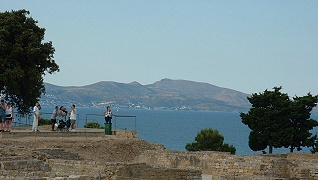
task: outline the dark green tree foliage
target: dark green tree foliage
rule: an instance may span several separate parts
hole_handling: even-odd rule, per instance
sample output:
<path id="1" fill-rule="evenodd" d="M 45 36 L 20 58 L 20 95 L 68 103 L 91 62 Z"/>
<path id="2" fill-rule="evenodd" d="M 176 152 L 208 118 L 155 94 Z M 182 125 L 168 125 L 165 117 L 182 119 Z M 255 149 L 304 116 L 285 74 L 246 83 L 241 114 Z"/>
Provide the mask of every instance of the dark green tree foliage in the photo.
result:
<path id="1" fill-rule="evenodd" d="M 199 132 L 195 138 L 195 142 L 191 143 L 188 143 L 185 148 L 186 150 L 191 151 L 213 151 L 230 152 L 231 154 L 235 154 L 236 150 L 234 146 L 226 144 L 227 143 L 223 144 L 224 138 L 222 135 L 220 135 L 218 131 L 210 128 L 208 129 L 204 129 Z"/>
<path id="2" fill-rule="evenodd" d="M 290 152 L 292 152 L 296 148 L 299 152 L 302 148 L 300 147 L 310 147 L 314 145 L 316 137 L 316 134 L 314 137 L 310 132 L 313 128 L 314 127 L 318 126 L 318 122 L 317 121 L 310 118 L 312 109 L 317 105 L 318 100 L 318 96 L 313 96 L 310 94 L 305 95 L 307 96 L 299 97 L 294 97 L 293 99 L 293 103 L 291 104 L 290 127 L 289 127 L 291 132 L 289 137 L 290 143 L 289 142 Z"/>
<path id="3" fill-rule="evenodd" d="M 273 148 L 290 147 L 291 153 L 296 148 L 301 151 L 301 147 L 313 145 L 313 138 L 309 130 L 318 125 L 317 121 L 310 119 L 310 113 L 313 107 L 315 107 L 318 101 L 317 96 L 308 95 L 303 97 L 295 97 L 292 101 L 286 93 L 280 93 L 281 87 L 274 87 L 272 91 L 265 90 L 263 93 L 253 94 L 248 99 L 252 106 L 248 113 L 241 113 L 240 115 L 243 123 L 247 125 L 251 130 L 249 138 L 249 146 L 252 150 L 257 151 L 263 150 L 269 145 L 269 153 L 272 153 Z"/>
<path id="4" fill-rule="evenodd" d="M 25 10 L 20 10 L 8 12 L 0 13 L 0 90 L 5 96 L 6 99 L 12 101 L 18 109 L 18 111 L 23 113 L 28 112 L 45 90 L 43 81 L 43 77 L 46 72 L 50 74 L 59 70 L 59 66 L 54 62 L 53 57 L 54 49 L 51 42 L 42 43 L 44 37 L 45 29 L 37 26 L 37 22 L 32 18 L 26 16 L 30 13 Z"/>
<path id="5" fill-rule="evenodd" d="M 249 136 L 249 140 L 248 144 L 250 148 L 254 151 L 264 150 L 267 146 L 267 141 L 265 136 L 259 132 L 251 131 Z"/>
<path id="6" fill-rule="evenodd" d="M 252 130 L 250 134 L 254 138 L 250 137 L 250 138 L 258 141 L 257 143 L 269 145 L 271 154 L 273 147 L 278 148 L 282 147 L 284 140 L 284 136 L 280 136 L 283 134 L 288 118 L 286 115 L 288 114 L 288 109 L 289 99 L 288 95 L 280 92 L 281 88 L 274 87 L 274 91 L 265 90 L 264 93 L 256 94 L 252 94 L 252 96 L 247 98 L 252 105 L 252 107 L 247 114 L 241 113 L 242 122 L 247 125 Z M 262 146 L 254 146 L 253 148 L 250 146 L 253 151 L 264 150 L 264 145 Z M 249 142 L 249 145 L 256 144 L 256 142 Z"/>

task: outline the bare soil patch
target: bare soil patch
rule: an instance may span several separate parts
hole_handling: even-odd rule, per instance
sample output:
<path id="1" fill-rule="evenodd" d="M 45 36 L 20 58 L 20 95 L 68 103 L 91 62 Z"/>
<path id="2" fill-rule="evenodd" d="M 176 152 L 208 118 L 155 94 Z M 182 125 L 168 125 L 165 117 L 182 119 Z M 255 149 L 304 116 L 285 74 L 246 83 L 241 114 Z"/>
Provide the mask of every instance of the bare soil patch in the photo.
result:
<path id="1" fill-rule="evenodd" d="M 40 159 L 55 158 L 65 159 L 82 160 L 89 160 L 101 162 L 132 162 L 134 158 L 142 153 L 147 150 L 153 150 L 158 148 L 158 145 L 148 143 L 148 142 L 136 138 L 134 139 L 109 139 L 102 137 L 98 138 L 72 137 L 63 138 L 43 137 L 24 137 L 22 138 L 0 139 L 0 152 L 2 156 L 29 156 Z"/>

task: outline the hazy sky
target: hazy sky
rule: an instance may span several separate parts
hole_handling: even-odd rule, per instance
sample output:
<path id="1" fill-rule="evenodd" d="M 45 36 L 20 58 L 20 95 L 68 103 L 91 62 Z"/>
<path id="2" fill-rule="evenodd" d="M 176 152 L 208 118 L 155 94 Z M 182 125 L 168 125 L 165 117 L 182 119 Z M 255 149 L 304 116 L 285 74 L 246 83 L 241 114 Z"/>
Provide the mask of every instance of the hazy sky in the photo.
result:
<path id="1" fill-rule="evenodd" d="M 153 83 L 164 78 L 189 80 L 199 82 L 203 82 L 248 93 L 262 92 L 266 89 L 271 89 L 275 86 L 283 86 L 283 91 L 292 96 L 302 96 L 308 93 L 318 94 L 318 0 L 299 1 L 288 0 L 245 1 L 241 0 L 225 1 L 201 0 L 197 1 L 179 0 L 96 0 L 92 1 L 82 0 L 30 0 L 26 1 L 8 0 L 0 0 L 0 11 L 24 9 L 29 10 L 33 18 L 38 21 L 38 26 L 46 28 L 45 41 L 52 41 L 55 51 L 54 58 L 60 67 L 60 72 L 44 76 L 44 81 L 52 84 L 66 86 L 79 86 L 91 84 L 101 81 L 112 81 L 126 83 L 136 81 L 144 85 Z"/>

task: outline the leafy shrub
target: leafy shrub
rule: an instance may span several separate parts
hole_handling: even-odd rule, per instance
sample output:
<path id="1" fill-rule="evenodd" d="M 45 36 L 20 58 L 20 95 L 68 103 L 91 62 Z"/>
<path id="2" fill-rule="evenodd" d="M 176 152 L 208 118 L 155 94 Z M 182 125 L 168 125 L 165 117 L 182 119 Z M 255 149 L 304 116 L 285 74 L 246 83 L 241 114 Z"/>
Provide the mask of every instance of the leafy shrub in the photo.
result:
<path id="1" fill-rule="evenodd" d="M 40 125 L 51 125 L 51 120 L 49 119 L 45 119 L 41 118 L 39 124 Z"/>
<path id="2" fill-rule="evenodd" d="M 100 123 L 96 122 L 89 122 L 83 126 L 86 128 L 93 128 L 102 129 L 105 128 L 101 126 Z"/>
<path id="3" fill-rule="evenodd" d="M 219 134 L 218 130 L 214 130 L 211 128 L 207 128 L 209 129 L 204 129 L 199 132 L 195 138 L 195 142 L 189 143 L 187 143 L 185 149 L 188 151 L 213 151 L 230 152 L 231 154 L 235 154 L 236 150 L 236 148 L 232 145 L 228 145 L 230 144 L 223 143 L 224 137 L 220 134 Z"/>

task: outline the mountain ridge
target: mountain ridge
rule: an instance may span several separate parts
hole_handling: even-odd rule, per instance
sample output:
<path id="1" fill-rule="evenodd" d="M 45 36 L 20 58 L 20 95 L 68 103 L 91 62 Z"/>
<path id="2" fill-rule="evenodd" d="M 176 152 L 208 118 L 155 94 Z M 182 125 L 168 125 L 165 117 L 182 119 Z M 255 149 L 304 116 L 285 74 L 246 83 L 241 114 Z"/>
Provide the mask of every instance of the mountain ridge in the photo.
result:
<path id="1" fill-rule="evenodd" d="M 123 83 L 111 81 L 102 81 L 88 85 L 82 86 L 59 86 L 48 83 L 45 83 L 46 93 L 42 95 L 40 100 L 42 104 L 55 106 L 56 105 L 75 104 L 79 107 L 104 107 L 108 105 L 119 108 L 159 109 L 174 110 L 188 110 L 211 111 L 239 112 L 248 110 L 251 106 L 247 99 L 248 94 L 226 88 L 219 87 L 211 84 L 186 80 L 174 80 L 166 78 L 151 84 L 143 85 L 136 81 L 129 83 Z"/>

